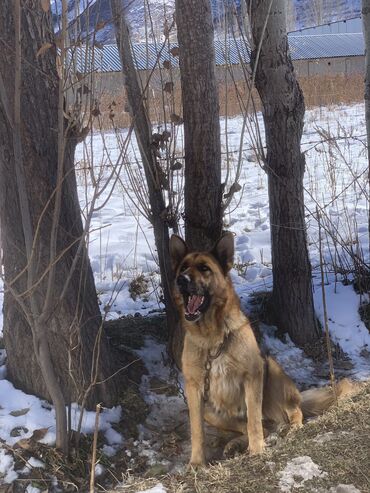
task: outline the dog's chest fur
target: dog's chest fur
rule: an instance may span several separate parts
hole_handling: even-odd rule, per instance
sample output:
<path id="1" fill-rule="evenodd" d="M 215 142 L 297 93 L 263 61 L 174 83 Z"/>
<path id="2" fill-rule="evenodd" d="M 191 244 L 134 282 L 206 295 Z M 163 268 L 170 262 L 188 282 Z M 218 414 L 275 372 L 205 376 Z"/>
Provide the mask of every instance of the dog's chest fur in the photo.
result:
<path id="1" fill-rule="evenodd" d="M 246 415 L 245 394 L 243 380 L 227 354 L 222 354 L 212 362 L 210 377 L 210 381 L 209 402 L 217 412 L 224 414 L 230 417 L 242 417 Z"/>

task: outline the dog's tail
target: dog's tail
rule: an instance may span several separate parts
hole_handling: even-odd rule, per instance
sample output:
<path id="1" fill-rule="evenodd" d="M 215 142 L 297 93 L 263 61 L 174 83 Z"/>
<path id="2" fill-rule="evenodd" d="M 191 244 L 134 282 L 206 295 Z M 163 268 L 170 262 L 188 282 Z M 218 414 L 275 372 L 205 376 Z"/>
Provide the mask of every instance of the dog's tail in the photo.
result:
<path id="1" fill-rule="evenodd" d="M 301 404 L 301 408 L 304 418 L 314 417 L 320 415 L 336 402 L 336 398 L 332 387 L 328 386 L 324 387 L 311 389 L 301 392 L 302 401 Z M 356 393 L 359 389 L 358 384 L 346 378 L 339 381 L 336 385 L 336 392 L 338 400 L 348 397 Z"/>

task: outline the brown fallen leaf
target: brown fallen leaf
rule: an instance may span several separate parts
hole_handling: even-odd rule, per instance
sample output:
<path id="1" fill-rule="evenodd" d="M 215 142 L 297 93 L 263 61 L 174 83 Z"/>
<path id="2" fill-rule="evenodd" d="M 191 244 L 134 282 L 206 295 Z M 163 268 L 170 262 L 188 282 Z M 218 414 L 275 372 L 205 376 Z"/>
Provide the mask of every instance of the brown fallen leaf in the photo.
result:
<path id="1" fill-rule="evenodd" d="M 38 441 L 44 438 L 47 433 L 48 433 L 49 429 L 50 428 L 42 428 L 40 429 L 34 430 L 33 435 L 32 433 L 31 439 Z"/>
<path id="2" fill-rule="evenodd" d="M 27 450 L 31 449 L 32 445 L 32 443 L 30 439 L 28 438 L 27 440 L 26 438 L 18 441 L 13 445 L 13 449 L 22 448 L 23 450 Z"/>
<path id="3" fill-rule="evenodd" d="M 30 408 L 23 408 L 23 409 L 11 411 L 9 414 L 14 417 L 18 417 L 27 414 L 29 412 Z"/>

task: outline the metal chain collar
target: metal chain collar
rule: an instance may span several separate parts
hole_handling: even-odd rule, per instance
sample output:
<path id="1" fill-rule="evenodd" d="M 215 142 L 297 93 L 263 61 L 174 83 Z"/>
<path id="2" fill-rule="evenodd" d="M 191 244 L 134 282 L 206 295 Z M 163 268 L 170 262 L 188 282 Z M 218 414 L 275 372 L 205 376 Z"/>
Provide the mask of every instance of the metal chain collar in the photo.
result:
<path id="1" fill-rule="evenodd" d="M 213 355 L 210 349 L 207 352 L 207 356 L 204 368 L 205 370 L 204 380 L 203 401 L 206 402 L 209 400 L 210 380 L 210 373 L 212 366 L 212 361 L 218 358 L 225 349 L 227 345 L 229 338 L 229 333 L 225 335 L 223 340 L 218 347 L 215 353 Z M 174 382 L 177 389 L 178 393 L 182 398 L 187 405 L 187 399 L 182 385 L 179 380 L 179 373 L 175 365 L 174 361 L 171 361 L 170 366 L 170 379 Z"/>
<path id="2" fill-rule="evenodd" d="M 207 356 L 204 368 L 205 369 L 204 380 L 203 400 L 205 403 L 209 400 L 210 382 L 210 374 L 212 366 L 212 361 L 218 358 L 225 349 L 227 345 L 229 337 L 229 334 L 225 334 L 224 338 L 218 347 L 215 353 L 213 355 L 210 349 L 207 352 Z"/>

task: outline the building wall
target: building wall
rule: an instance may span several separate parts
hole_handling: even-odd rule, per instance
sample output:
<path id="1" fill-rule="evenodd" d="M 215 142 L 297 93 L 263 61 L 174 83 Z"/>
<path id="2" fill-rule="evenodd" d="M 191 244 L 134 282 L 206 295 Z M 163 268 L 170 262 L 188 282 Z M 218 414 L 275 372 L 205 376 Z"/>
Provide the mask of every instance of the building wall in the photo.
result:
<path id="1" fill-rule="evenodd" d="M 356 57 L 340 58 L 329 58 L 314 60 L 303 60 L 295 61 L 294 65 L 297 75 L 305 77 L 319 75 L 337 75 L 341 74 L 345 75 L 364 74 L 365 58 L 364 56 L 354 56 Z"/>

